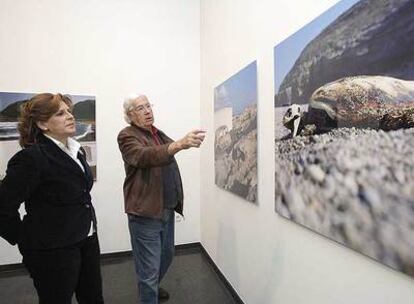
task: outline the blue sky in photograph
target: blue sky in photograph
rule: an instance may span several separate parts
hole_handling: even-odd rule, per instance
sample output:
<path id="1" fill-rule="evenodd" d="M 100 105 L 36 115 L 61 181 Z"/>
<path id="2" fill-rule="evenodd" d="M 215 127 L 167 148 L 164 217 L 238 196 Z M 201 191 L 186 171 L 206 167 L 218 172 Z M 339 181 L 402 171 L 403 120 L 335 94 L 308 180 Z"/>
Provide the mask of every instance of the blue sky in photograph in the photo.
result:
<path id="1" fill-rule="evenodd" d="M 274 53 L 275 89 L 275 93 L 277 93 L 284 78 L 293 66 L 296 61 L 307 44 L 333 22 L 337 17 L 361 0 L 342 0 L 331 8 L 295 33 L 274 47 Z"/>
<path id="2" fill-rule="evenodd" d="M 33 93 L 25 93 L 5 92 L 0 92 L 0 111 L 1 111 L 6 108 L 9 104 L 19 101 L 29 99 L 35 94 Z M 77 102 L 89 99 L 95 99 L 95 97 L 94 96 L 82 95 L 71 95 L 69 94 L 74 104 L 79 103 Z"/>
<path id="3" fill-rule="evenodd" d="M 238 115 L 243 112 L 245 108 L 253 104 L 257 103 L 257 65 L 255 61 L 215 88 L 214 95 L 215 102 L 214 107 L 215 111 L 216 111 L 222 108 L 231 106 L 233 109 L 233 115 Z"/>

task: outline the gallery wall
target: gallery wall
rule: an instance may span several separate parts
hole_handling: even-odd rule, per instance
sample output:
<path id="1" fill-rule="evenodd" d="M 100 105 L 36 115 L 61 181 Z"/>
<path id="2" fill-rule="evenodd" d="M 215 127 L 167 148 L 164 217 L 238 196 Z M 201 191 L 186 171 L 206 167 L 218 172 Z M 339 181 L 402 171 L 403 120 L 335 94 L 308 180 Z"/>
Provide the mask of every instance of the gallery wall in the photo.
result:
<path id="1" fill-rule="evenodd" d="M 101 248 L 104 253 L 130 250 L 130 245 L 126 219 L 123 209 L 122 185 L 124 176 L 124 169 L 116 141 L 117 134 L 126 124 L 123 120 L 122 104 L 124 96 L 134 92 L 147 94 L 154 106 L 155 124 L 176 140 L 192 129 L 200 127 L 199 79 L 200 75 L 200 28 L 199 1 L 187 0 L 159 0 L 155 1 L 137 0 L 109 1 L 93 0 L 89 1 L 77 0 L 58 1 L 50 0 L 29 0 L 22 1 L 0 0 L 0 43 L 1 47 L 0 66 L 0 92 L 58 92 L 81 95 L 92 95 L 96 97 L 97 179 L 92 192 L 97 213 Z M 187 150 L 178 154 L 177 158 L 181 171 L 185 190 L 185 219 L 177 218 L 176 240 L 177 244 L 196 242 L 200 239 L 199 222 L 200 150 Z M 22 262 L 17 249 L 0 239 L 0 265 Z"/>
<path id="2" fill-rule="evenodd" d="M 250 63 L 257 59 L 258 85 L 258 203 L 253 204 L 215 185 L 214 158 L 214 137 L 208 137 L 201 155 L 201 184 L 201 241 L 206 250 L 245 303 L 253 304 L 288 303 L 392 303 L 412 303 L 414 299 L 414 282 L 412 278 L 385 266 L 367 257 L 319 235 L 280 216 L 275 212 L 275 187 L 274 102 L 273 47 L 278 44 L 338 2 L 333 0 L 304 1 L 298 0 L 281 1 L 263 0 L 230 0 L 201 1 L 201 123 L 210 130 L 214 129 L 214 89 Z"/>

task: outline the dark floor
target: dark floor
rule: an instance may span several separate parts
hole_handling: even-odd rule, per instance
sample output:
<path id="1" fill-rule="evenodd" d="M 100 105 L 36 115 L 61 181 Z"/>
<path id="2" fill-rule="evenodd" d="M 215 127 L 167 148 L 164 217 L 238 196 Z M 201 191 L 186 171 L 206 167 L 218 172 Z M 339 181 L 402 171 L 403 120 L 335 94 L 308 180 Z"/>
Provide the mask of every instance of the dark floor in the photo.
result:
<path id="1" fill-rule="evenodd" d="M 164 288 L 170 292 L 170 301 L 161 303 L 176 304 L 235 304 L 236 302 L 212 268 L 207 259 L 199 250 L 189 249 L 177 250 L 177 254 L 169 271 L 161 284 Z M 102 268 L 105 304 L 130 304 L 137 303 L 137 293 L 134 266 L 131 256 L 125 256 L 114 258 L 104 258 Z M 9 272 L 0 272 L 0 303 L 25 304 L 30 304 L 37 303 L 37 297 L 31 280 L 23 269 Z M 74 298 L 72 303 L 77 303 Z"/>

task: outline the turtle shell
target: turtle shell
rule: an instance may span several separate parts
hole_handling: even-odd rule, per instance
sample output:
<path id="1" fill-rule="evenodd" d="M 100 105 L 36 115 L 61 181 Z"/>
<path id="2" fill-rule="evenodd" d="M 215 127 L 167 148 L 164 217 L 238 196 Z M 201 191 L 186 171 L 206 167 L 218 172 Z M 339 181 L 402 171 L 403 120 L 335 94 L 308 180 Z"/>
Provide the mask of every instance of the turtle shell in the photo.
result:
<path id="1" fill-rule="evenodd" d="M 389 130 L 403 128 L 414 127 L 414 81 L 407 81 L 395 78 L 384 76 L 356 76 L 343 78 L 325 85 L 317 89 L 312 95 L 310 100 L 307 121 L 308 124 L 315 124 L 320 132 L 321 131 L 335 127 L 350 127 L 369 128 Z"/>

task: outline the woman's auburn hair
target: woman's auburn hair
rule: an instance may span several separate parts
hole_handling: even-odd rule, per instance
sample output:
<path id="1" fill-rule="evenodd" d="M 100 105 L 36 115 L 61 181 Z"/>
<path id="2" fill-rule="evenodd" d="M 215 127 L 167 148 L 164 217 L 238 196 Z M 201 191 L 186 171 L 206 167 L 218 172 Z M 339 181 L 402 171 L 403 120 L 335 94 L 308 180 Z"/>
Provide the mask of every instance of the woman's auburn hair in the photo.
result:
<path id="1" fill-rule="evenodd" d="M 55 94 L 49 93 L 42 93 L 34 96 L 28 101 L 23 103 L 20 107 L 20 113 L 18 126 L 17 128 L 20 135 L 19 142 L 20 146 L 24 148 L 32 145 L 36 143 L 38 135 L 42 133 L 42 130 L 37 126 L 37 122 L 46 122 L 59 110 L 61 101 L 63 102 L 71 108 L 74 106 L 70 97 L 59 93 Z"/>

